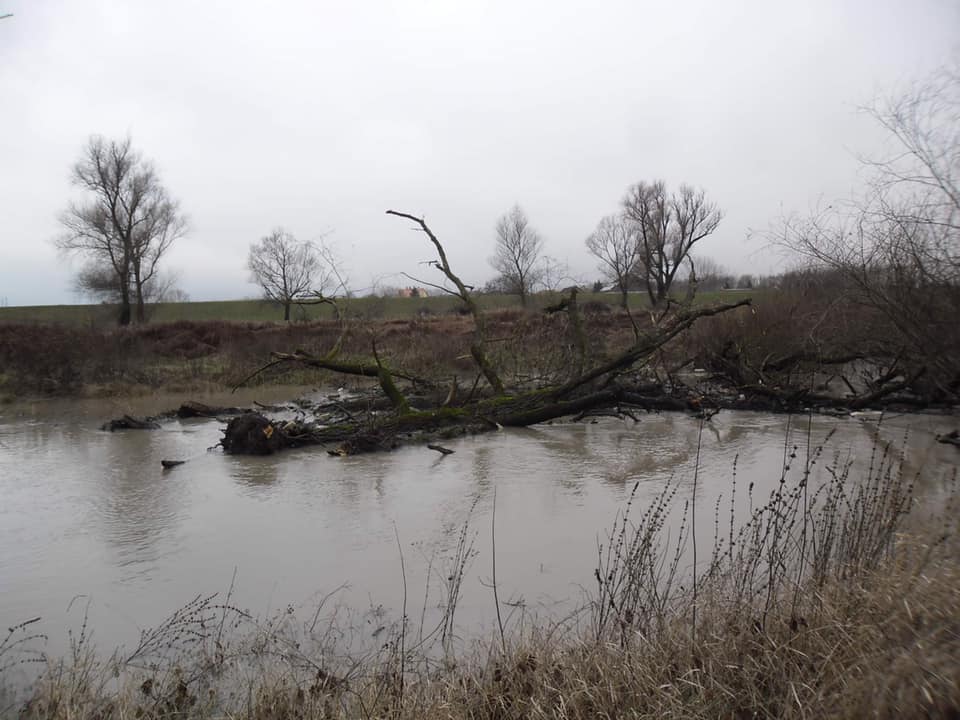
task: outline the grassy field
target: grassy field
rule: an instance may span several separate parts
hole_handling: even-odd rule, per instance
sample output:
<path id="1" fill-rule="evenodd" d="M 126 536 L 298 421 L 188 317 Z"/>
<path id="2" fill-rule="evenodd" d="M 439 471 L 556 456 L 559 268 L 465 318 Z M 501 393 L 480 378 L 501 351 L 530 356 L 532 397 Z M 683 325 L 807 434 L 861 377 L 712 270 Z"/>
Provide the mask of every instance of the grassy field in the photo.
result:
<path id="1" fill-rule="evenodd" d="M 150 307 L 150 322 L 203 321 L 254 322 L 282 322 L 283 312 L 281 306 L 262 300 L 234 300 L 205 302 L 163 303 Z M 116 307 L 110 305 L 88 304 L 9 307 L 0 308 L 0 323 L 59 324 L 77 327 L 98 327 L 112 325 L 117 315 Z M 451 295 L 427 298 L 375 297 L 352 298 L 344 301 L 344 309 L 350 316 L 371 319 L 406 319 L 420 315 L 441 314 L 455 311 L 461 302 Z M 479 295 L 477 300 L 481 308 L 488 310 L 520 307 L 519 297 L 510 295 Z M 332 318 L 332 310 L 328 305 L 294 307 L 292 316 L 296 322 Z M 734 290 L 700 294 L 697 302 L 724 300 L 736 301 L 757 292 Z M 620 297 L 614 293 L 585 293 L 580 296 L 581 303 L 598 302 L 616 306 Z M 531 308 L 539 309 L 557 301 L 559 293 L 540 293 L 532 298 Z M 643 309 L 648 307 L 646 295 L 633 292 L 630 296 L 631 309 Z"/>

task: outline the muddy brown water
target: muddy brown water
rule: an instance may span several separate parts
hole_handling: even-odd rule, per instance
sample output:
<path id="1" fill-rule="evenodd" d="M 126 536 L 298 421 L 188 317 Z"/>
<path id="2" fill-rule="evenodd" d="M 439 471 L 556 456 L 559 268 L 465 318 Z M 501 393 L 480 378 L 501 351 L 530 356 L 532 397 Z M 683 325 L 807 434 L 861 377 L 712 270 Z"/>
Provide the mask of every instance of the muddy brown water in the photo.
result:
<path id="1" fill-rule="evenodd" d="M 362 611 L 378 608 L 383 616 L 399 616 L 403 585 L 400 556 L 403 551 L 411 616 L 419 616 L 425 590 L 429 609 L 436 607 L 459 533 L 468 517 L 476 553 L 467 568 L 457 620 L 465 635 L 490 629 L 494 618 L 491 579 L 491 513 L 496 503 L 497 580 L 501 599 L 512 612 L 558 613 L 583 601 L 583 589 L 591 586 L 598 546 L 637 482 L 639 505 L 655 496 L 672 476 L 679 483 L 678 504 L 691 497 L 699 422 L 682 414 L 642 415 L 638 423 L 607 418 L 585 423 L 561 422 L 443 442 L 456 453 L 445 457 L 423 447 L 405 447 L 390 453 L 330 458 L 323 448 L 301 449 L 270 457 L 231 457 L 207 449 L 219 440 L 222 423 L 212 420 L 171 420 L 158 431 L 101 432 L 98 425 L 125 412 L 145 414 L 176 406 L 185 399 L 156 397 L 138 401 L 50 402 L 0 407 L 0 623 L 5 627 L 35 616 L 52 655 L 66 648 L 66 630 L 79 628 L 86 613 L 98 649 L 134 644 L 141 629 L 153 625 L 198 594 L 223 593 L 234 583 L 233 603 L 263 617 L 288 607 L 309 613 L 320 597 L 338 588 L 337 603 Z M 780 479 L 785 442 L 806 448 L 807 418 L 723 411 L 702 431 L 696 528 L 701 542 L 712 542 L 716 497 L 729 498 L 735 457 L 741 510 L 748 482 L 762 498 Z M 934 436 L 958 425 L 955 416 L 885 416 L 880 436 L 907 450 L 907 472 L 923 469 L 928 483 L 956 464 L 960 451 L 934 442 Z M 836 431 L 823 456 L 866 462 L 873 446 L 877 418 L 868 415 L 855 418 L 812 417 L 809 430 L 814 446 L 832 430 Z M 194 398 L 211 403 L 276 402 L 292 396 L 284 390 L 239 396 Z M 189 459 L 185 465 L 164 472 L 160 459 Z"/>

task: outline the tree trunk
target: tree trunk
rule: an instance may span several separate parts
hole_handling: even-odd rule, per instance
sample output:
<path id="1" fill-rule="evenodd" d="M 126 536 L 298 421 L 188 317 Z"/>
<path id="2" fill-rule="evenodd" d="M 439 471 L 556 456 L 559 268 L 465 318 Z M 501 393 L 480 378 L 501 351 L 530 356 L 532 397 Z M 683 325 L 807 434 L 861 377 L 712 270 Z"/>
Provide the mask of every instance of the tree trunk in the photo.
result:
<path id="1" fill-rule="evenodd" d="M 290 314 L 291 302 L 284 302 L 284 321 L 289 322 L 290 318 Z"/>
<path id="2" fill-rule="evenodd" d="M 136 305 L 135 321 L 142 324 L 145 320 L 145 304 L 143 292 L 143 284 L 139 277 L 135 277 L 136 288 L 135 286 Z"/>
<path id="3" fill-rule="evenodd" d="M 622 285 L 620 289 L 621 295 L 621 299 L 620 303 L 622 308 L 626 310 L 628 307 L 628 291 L 626 285 Z"/>
<path id="4" fill-rule="evenodd" d="M 131 320 L 131 306 L 129 289 L 126 285 L 121 288 L 120 309 L 118 324 L 121 326 L 126 326 L 130 324 Z"/>
<path id="5" fill-rule="evenodd" d="M 334 453 L 340 455 L 394 448 L 400 443 L 429 441 L 433 437 L 447 437 L 468 432 L 482 432 L 502 426 L 524 426 L 548 421 L 562 416 L 602 409 L 619 411 L 621 404 L 648 409 L 696 410 L 686 398 L 667 395 L 661 387 L 633 382 L 623 374 L 637 363 L 650 357 L 662 346 L 690 327 L 696 320 L 751 304 L 748 299 L 733 303 L 683 310 L 640 336 L 633 345 L 615 357 L 587 371 L 582 371 L 585 337 L 577 315 L 576 292 L 572 291 L 566 305 L 581 354 L 575 376 L 563 385 L 508 394 L 477 343 L 470 350 L 482 372 L 490 371 L 493 396 L 474 397 L 473 393 L 459 405 L 441 401 L 442 395 L 418 396 L 417 407 L 412 408 L 394 382 L 392 375 L 413 379 L 402 372 L 392 373 L 381 363 L 374 346 L 374 363 L 344 363 L 299 352 L 291 354 L 273 353 L 274 360 L 267 367 L 288 361 L 348 374 L 378 378 L 394 412 L 370 411 L 365 416 L 346 412 L 347 421 L 326 418 L 313 423 L 259 420 L 258 431 L 250 436 L 245 427 L 228 427 L 222 445 L 228 453 L 259 453 L 306 444 L 343 443 Z"/>

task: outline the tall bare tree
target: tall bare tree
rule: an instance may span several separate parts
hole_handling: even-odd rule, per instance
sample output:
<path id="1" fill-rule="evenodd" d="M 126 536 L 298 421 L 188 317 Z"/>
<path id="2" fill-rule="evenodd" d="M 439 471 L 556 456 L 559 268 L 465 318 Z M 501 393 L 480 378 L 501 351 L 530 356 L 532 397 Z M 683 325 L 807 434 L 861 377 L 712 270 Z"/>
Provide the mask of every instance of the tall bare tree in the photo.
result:
<path id="1" fill-rule="evenodd" d="M 644 279 L 651 305 L 656 306 L 666 300 L 671 286 L 684 261 L 696 243 L 715 231 L 722 218 L 722 213 L 717 206 L 706 198 L 705 192 L 684 184 L 674 193 L 668 193 L 665 182 L 657 180 L 651 183 L 641 182 L 630 187 L 622 202 L 624 216 L 630 223 L 637 237 L 638 251 L 638 274 Z"/>
<path id="2" fill-rule="evenodd" d="M 129 136 L 120 142 L 93 135 L 89 140 L 80 159 L 73 167 L 71 180 L 91 197 L 84 202 L 72 203 L 59 218 L 66 232 L 54 241 L 61 251 L 84 256 L 88 263 L 81 272 L 81 284 L 85 273 L 88 277 L 111 278 L 119 305 L 119 324 L 126 325 L 132 320 L 143 321 L 151 284 L 155 284 L 161 260 L 173 242 L 186 234 L 187 221 L 180 211 L 178 203 L 169 196 L 152 164 L 133 148 Z"/>
<path id="3" fill-rule="evenodd" d="M 629 283 L 638 263 L 638 240 L 630 224 L 620 215 L 609 215 L 602 219 L 593 233 L 587 238 L 586 243 L 589 252 L 601 261 L 599 268 L 606 278 L 615 284 L 621 295 L 621 306 L 627 309 Z"/>
<path id="4" fill-rule="evenodd" d="M 522 306 L 526 307 L 529 295 L 533 290 L 539 280 L 541 271 L 539 263 L 543 245 L 543 241 L 538 232 L 531 226 L 525 213 L 519 205 L 515 206 L 497 221 L 496 228 L 495 254 L 490 261 L 491 266 L 500 273 L 505 285 L 520 296 Z"/>
<path id="5" fill-rule="evenodd" d="M 310 295 L 322 294 L 333 278 L 338 277 L 338 271 L 327 246 L 320 248 L 308 241 L 300 241 L 293 235 L 282 228 L 276 228 L 257 243 L 251 244 L 248 256 L 248 267 L 251 274 L 250 281 L 260 286 L 265 297 L 284 307 L 284 321 L 290 321 L 290 309 L 298 300 Z"/>

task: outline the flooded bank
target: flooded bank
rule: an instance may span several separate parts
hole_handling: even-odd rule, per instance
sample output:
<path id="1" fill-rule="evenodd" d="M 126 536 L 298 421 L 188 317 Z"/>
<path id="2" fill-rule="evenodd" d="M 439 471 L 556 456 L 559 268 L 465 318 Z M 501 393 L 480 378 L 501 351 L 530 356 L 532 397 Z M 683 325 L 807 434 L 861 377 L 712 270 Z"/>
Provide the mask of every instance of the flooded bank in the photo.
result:
<path id="1" fill-rule="evenodd" d="M 488 628 L 495 612 L 490 588 L 492 512 L 496 502 L 497 580 L 500 598 L 512 612 L 558 613 L 580 602 L 596 568 L 597 547 L 638 482 L 638 504 L 655 497 L 672 477 L 678 485 L 676 519 L 685 500 L 690 500 L 700 444 L 696 526 L 700 542 L 713 542 L 718 496 L 726 519 L 736 482 L 735 514 L 743 516 L 752 498 L 765 498 L 781 479 L 785 458 L 795 479 L 808 456 L 817 458 L 813 476 L 849 460 L 866 467 L 875 457 L 876 415 L 849 418 L 776 416 L 724 411 L 701 429 L 699 420 L 682 414 L 642 415 L 639 422 L 606 418 L 586 423 L 557 423 L 443 442 L 455 453 L 446 457 L 418 445 L 356 457 L 331 458 L 323 448 L 306 448 L 268 457 L 226 456 L 214 449 L 224 424 L 206 419 L 171 420 L 155 431 L 101 432 L 98 426 L 118 413 L 116 403 L 88 401 L 5 406 L 0 413 L 0 598 L 5 624 L 39 616 L 52 655 L 65 649 L 66 629 L 80 626 L 86 613 L 100 649 L 135 643 L 141 629 L 157 623 L 197 595 L 233 590 L 232 603 L 259 616 L 286 609 L 308 613 L 320 598 L 335 590 L 337 602 L 358 612 L 398 617 L 406 579 L 412 614 L 436 608 L 461 530 L 467 521 L 474 551 L 465 573 L 456 623 L 467 632 Z M 936 443 L 935 434 L 953 429 L 957 419 L 945 416 L 886 416 L 878 433 L 895 454 L 905 453 L 904 471 L 932 482 L 956 464 L 958 449 Z M 144 415 L 176 406 L 183 398 L 127 402 L 120 411 Z M 230 404 L 279 401 L 281 397 L 230 397 Z M 160 459 L 188 459 L 186 464 L 165 472 Z M 831 440 L 818 455 L 817 446 L 829 435 Z"/>

